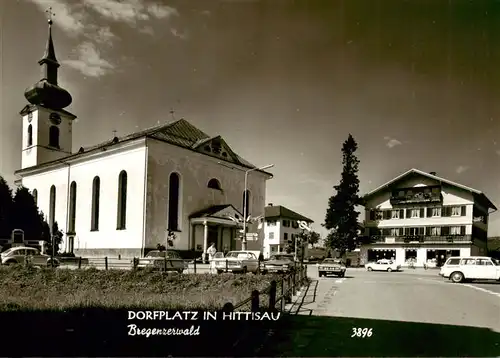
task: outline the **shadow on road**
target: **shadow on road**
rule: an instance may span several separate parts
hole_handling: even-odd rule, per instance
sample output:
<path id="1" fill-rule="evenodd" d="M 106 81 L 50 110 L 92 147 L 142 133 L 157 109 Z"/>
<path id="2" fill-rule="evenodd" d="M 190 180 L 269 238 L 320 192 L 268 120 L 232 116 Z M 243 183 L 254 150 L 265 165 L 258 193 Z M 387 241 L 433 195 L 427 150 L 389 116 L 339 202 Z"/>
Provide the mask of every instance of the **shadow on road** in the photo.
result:
<path id="1" fill-rule="evenodd" d="M 309 284 L 304 288 L 304 293 L 299 298 L 297 302 L 295 302 L 289 310 L 290 314 L 295 314 L 312 315 L 313 310 L 303 307 L 306 305 L 314 303 L 316 301 L 318 282 L 318 280 L 311 280 Z"/>
<path id="2" fill-rule="evenodd" d="M 343 356 L 372 357 L 408 357 L 412 356 L 431 357 L 487 357 L 500 356 L 500 334 L 486 328 L 480 328 L 448 325 L 341 317 L 287 315 L 280 320 L 281 327 L 273 338 L 273 342 L 267 345 L 267 350 L 260 352 L 260 356 L 331 357 Z M 372 335 L 366 338 L 353 336 L 353 328 L 364 328 L 371 329 Z"/>
<path id="3" fill-rule="evenodd" d="M 500 281 L 485 281 L 477 280 L 475 281 L 470 281 L 467 283 L 474 284 L 479 284 L 484 285 L 482 284 L 491 285 L 500 285 Z"/>

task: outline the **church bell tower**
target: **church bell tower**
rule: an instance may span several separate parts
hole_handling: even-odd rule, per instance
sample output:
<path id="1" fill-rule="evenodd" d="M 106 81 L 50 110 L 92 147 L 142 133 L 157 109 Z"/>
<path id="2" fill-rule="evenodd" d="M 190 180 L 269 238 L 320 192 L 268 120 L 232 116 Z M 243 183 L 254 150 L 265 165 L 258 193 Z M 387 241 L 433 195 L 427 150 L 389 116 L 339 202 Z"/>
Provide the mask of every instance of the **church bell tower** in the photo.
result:
<path id="1" fill-rule="evenodd" d="M 38 62 L 42 70 L 41 80 L 26 90 L 24 94 L 29 103 L 20 112 L 22 119 L 22 152 L 21 169 L 31 167 L 62 158 L 71 154 L 72 146 L 72 124 L 76 116 L 63 109 L 71 104 L 72 98 L 68 91 L 58 86 L 58 69 L 60 65 L 56 58 L 52 36 L 52 13 L 49 7 L 48 32 L 48 38 L 43 58 Z"/>

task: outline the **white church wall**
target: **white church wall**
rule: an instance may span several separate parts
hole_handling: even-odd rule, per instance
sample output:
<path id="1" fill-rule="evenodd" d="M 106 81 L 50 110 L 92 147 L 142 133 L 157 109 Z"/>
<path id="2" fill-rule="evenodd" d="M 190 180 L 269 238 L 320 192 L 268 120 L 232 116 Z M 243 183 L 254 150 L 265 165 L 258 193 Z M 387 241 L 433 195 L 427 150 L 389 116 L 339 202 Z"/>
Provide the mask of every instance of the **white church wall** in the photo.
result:
<path id="1" fill-rule="evenodd" d="M 164 245 L 168 219 L 168 189 L 169 177 L 172 172 L 178 172 L 181 178 L 180 193 L 180 219 L 179 226 L 180 232 L 176 233 L 175 249 L 186 250 L 191 249 L 189 236 L 190 230 L 189 215 L 214 205 L 231 204 L 243 213 L 244 171 L 231 169 L 219 164 L 219 159 L 152 139 L 148 139 L 149 158 L 148 163 L 148 187 L 146 217 L 146 246 L 155 247 L 158 242 Z M 258 172 L 252 172 L 248 178 L 248 188 L 251 192 L 249 209 L 252 216 L 264 215 L 265 202 L 266 176 Z M 222 191 L 207 188 L 208 180 L 215 178 L 221 183 Z M 260 249 L 262 242 L 250 242 L 249 249 Z"/>
<path id="2" fill-rule="evenodd" d="M 68 165 L 55 171 L 34 175 L 23 178 L 23 186 L 38 190 L 38 203 L 41 210 L 48 215 L 49 209 L 49 194 L 51 185 L 56 185 L 56 219 L 63 232 L 67 231 L 68 185 L 75 180 L 77 187 L 76 211 L 74 248 L 75 254 L 87 257 L 121 256 L 126 257 L 140 256 L 142 247 L 144 222 L 143 218 L 144 206 L 146 149 L 143 142 L 124 148 L 116 148 L 71 165 L 68 174 Z M 118 176 L 123 169 L 127 172 L 127 203 L 126 230 L 117 230 L 118 190 Z M 95 176 L 99 176 L 100 183 L 99 231 L 91 231 L 92 182 Z M 61 250 L 67 249 L 66 237 Z"/>

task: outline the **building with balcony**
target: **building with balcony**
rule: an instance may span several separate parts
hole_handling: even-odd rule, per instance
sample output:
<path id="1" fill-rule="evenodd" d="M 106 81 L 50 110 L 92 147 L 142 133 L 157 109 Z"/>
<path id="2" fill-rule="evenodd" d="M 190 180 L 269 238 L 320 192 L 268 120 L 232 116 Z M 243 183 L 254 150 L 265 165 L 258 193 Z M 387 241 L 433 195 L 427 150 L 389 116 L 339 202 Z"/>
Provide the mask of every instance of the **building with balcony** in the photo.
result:
<path id="1" fill-rule="evenodd" d="M 404 265 L 411 259 L 416 261 L 416 266 L 422 266 L 429 261 L 433 261 L 440 265 L 450 256 L 485 255 L 487 250 L 488 215 L 497 210 L 494 204 L 480 191 L 454 182 L 438 176 L 435 172 L 428 173 L 417 169 L 411 169 L 370 192 L 364 196 L 366 214 L 364 235 L 361 253 L 361 264 L 383 258 L 394 258 L 398 264 Z"/>
<path id="2" fill-rule="evenodd" d="M 286 245 L 294 241 L 296 235 L 300 234 L 302 230 L 299 226 L 298 221 L 306 221 L 309 225 L 313 223 L 312 220 L 283 206 L 275 206 L 270 202 L 265 208 L 264 233 L 264 237 L 263 252 L 264 258 L 268 258 L 273 254 L 285 252 Z"/>

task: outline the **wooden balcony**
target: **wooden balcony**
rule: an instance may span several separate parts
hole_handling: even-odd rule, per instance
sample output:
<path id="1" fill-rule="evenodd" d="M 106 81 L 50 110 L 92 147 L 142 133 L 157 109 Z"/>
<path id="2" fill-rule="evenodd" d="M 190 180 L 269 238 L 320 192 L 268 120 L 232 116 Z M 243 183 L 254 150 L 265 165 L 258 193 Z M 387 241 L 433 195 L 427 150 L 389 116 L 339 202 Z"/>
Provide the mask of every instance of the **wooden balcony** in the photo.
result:
<path id="1" fill-rule="evenodd" d="M 392 193 L 390 200 L 391 205 L 399 205 L 421 203 L 441 203 L 443 199 L 440 186 L 430 186 L 426 187 L 422 187 L 402 188 L 394 190 Z"/>

